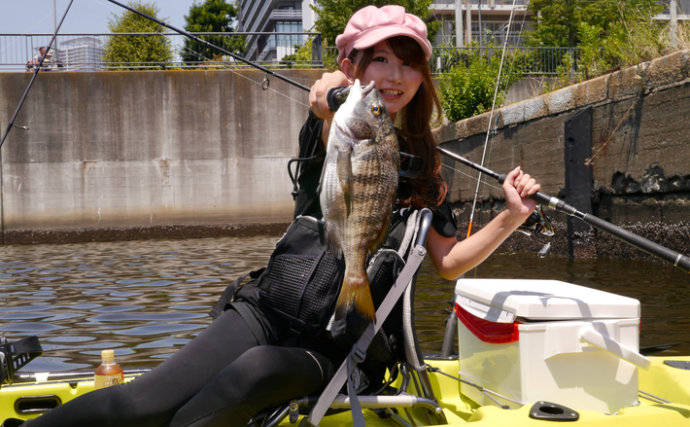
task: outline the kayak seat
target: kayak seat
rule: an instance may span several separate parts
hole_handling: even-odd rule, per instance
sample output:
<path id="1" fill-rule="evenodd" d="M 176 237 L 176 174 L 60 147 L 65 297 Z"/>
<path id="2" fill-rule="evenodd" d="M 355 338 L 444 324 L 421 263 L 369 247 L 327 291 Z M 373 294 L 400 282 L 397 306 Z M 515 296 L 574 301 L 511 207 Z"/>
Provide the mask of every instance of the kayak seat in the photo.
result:
<path id="1" fill-rule="evenodd" d="M 408 228 L 412 227 L 408 247 L 414 242 L 409 250 L 418 256 L 413 262 L 413 255 L 409 256 L 405 267 L 377 312 L 377 320 L 382 324 L 388 313 L 382 319 L 380 315 L 381 309 L 386 303 L 391 304 L 402 298 L 403 302 L 402 317 L 405 360 L 399 360 L 392 370 L 400 376 L 398 389 L 388 385 L 376 395 L 358 395 L 360 408 L 374 411 L 379 418 L 388 418 L 400 425 L 420 425 L 419 409 L 423 412 L 421 418 L 429 425 L 448 424 L 434 394 L 416 334 L 414 316 L 414 292 L 418 270 L 425 253 L 424 247 L 431 227 L 431 213 L 427 208 L 413 214 L 414 218 L 408 222 Z M 338 393 L 346 381 L 347 375 L 346 360 L 321 396 L 327 395 L 330 392 L 335 398 L 325 398 L 332 401 L 323 415 L 313 415 L 324 405 L 319 402 L 320 396 L 312 396 L 296 399 L 257 415 L 249 422 L 247 426 L 264 427 L 275 427 L 288 417 L 291 423 L 295 423 L 300 415 L 310 415 L 302 420 L 302 425 L 318 425 L 322 416 L 327 416 L 352 409 L 349 396 Z M 416 410 L 414 421 L 410 409 L 421 408 Z M 407 279 L 409 284 L 400 286 Z"/>

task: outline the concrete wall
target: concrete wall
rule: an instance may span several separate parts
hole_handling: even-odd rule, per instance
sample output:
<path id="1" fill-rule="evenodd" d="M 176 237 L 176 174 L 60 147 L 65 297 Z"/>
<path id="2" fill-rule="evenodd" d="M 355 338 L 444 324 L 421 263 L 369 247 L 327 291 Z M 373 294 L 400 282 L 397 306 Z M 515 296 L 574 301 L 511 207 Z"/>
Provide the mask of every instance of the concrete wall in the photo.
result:
<path id="1" fill-rule="evenodd" d="M 286 172 L 286 161 L 297 153 L 297 134 L 307 114 L 307 93 L 272 77 L 269 91 L 260 88 L 264 73 L 249 71 L 168 71 L 156 72 L 40 73 L 15 124 L 30 127 L 28 132 L 15 127 L 2 148 L 0 168 L 2 187 L 2 238 L 5 243 L 232 235 L 282 232 L 292 213 L 291 183 Z M 592 199 L 595 214 L 685 253 L 690 253 L 688 218 L 690 195 L 690 52 L 684 51 L 657 60 L 496 110 L 487 159 L 488 168 L 503 172 L 517 165 L 537 176 L 546 192 L 562 196 L 565 183 L 563 122 L 582 108 L 592 107 L 594 151 L 611 139 L 594 161 Z M 439 128 L 436 135 L 443 145 L 479 163 L 490 113 Z M 462 173 L 477 174 L 446 159 L 444 171 L 462 227 L 468 218 L 476 183 Z M 31 77 L 30 73 L 0 73 L 0 129 L 5 129 Z M 638 253 L 600 234 L 579 252 L 584 256 L 636 257 Z M 484 193 L 484 223 L 503 207 L 502 192 L 488 187 Z M 321 75 L 322 70 L 283 70 L 283 74 L 307 86 Z M 514 237 L 507 243 L 517 249 L 539 249 L 542 243 L 530 238 Z M 563 231 L 553 239 L 556 252 L 564 252 Z M 563 217 L 555 215 L 560 229 L 564 227 Z"/>
<path id="2" fill-rule="evenodd" d="M 3 237 L 6 243 L 120 238 L 277 232 L 292 218 L 293 203 L 290 193 L 292 189 L 286 170 L 287 160 L 297 154 L 297 135 L 307 115 L 308 93 L 271 77 L 270 90 L 262 91 L 260 84 L 265 74 L 252 71 L 165 71 L 145 72 L 40 73 L 15 123 L 29 126 L 29 131 L 13 128 L 1 151 Z M 5 129 L 31 77 L 30 73 L 0 73 L 0 129 Z M 280 73 L 309 86 L 323 71 L 293 70 Z M 277 224 L 277 228 L 266 228 L 266 224 Z"/>
<path id="3" fill-rule="evenodd" d="M 487 152 L 487 166 L 498 172 L 505 172 L 518 165 L 538 178 L 545 192 L 563 197 L 565 182 L 564 159 L 564 121 L 587 106 L 593 108 L 592 147 L 594 152 L 602 148 L 593 165 L 594 187 L 592 191 L 594 214 L 613 223 L 623 226 L 683 253 L 690 253 L 690 131 L 690 51 L 682 51 L 665 57 L 496 110 Z M 445 126 L 437 131 L 437 137 L 444 146 L 478 163 L 481 159 L 490 113 Z M 476 177 L 477 173 L 446 158 L 445 176 L 451 187 L 451 195 L 458 212 L 466 221 L 477 182 L 450 167 Z M 639 252 L 598 233 L 583 240 L 579 253 L 583 256 L 598 256 L 639 257 Z M 501 190 L 487 187 L 482 193 L 485 206 L 484 223 L 503 206 Z M 538 249 L 544 242 L 516 237 L 509 242 L 515 248 Z M 556 251 L 564 252 L 565 243 L 562 234 L 554 239 Z M 560 223 L 559 227 L 563 229 L 563 216 L 554 215 Z"/>

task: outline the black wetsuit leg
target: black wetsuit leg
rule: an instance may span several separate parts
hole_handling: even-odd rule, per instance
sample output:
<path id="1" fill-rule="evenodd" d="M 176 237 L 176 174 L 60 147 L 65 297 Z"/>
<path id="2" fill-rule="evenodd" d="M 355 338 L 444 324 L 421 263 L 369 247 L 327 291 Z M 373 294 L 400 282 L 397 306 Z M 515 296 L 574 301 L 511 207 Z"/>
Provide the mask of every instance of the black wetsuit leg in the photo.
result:
<path id="1" fill-rule="evenodd" d="M 328 383 L 337 369 L 327 357 L 308 349 L 271 346 L 259 346 L 248 351 L 213 378 L 209 384 L 177 412 L 171 423 L 171 427 L 197 427 L 206 426 L 239 427 L 244 426 L 255 415 L 263 410 L 288 402 L 293 399 L 312 395 L 321 391 Z"/>
<path id="2" fill-rule="evenodd" d="M 207 386 L 218 373 L 222 371 L 243 354 L 260 343 L 243 318 L 234 310 L 228 310 L 206 329 L 167 360 L 148 373 L 128 383 L 88 393 L 53 410 L 27 423 L 28 427 L 74 427 L 91 426 L 108 427 L 112 426 L 135 427 L 158 427 L 165 424 L 185 403 Z M 268 343 L 275 342 L 275 338 L 269 337 Z"/>

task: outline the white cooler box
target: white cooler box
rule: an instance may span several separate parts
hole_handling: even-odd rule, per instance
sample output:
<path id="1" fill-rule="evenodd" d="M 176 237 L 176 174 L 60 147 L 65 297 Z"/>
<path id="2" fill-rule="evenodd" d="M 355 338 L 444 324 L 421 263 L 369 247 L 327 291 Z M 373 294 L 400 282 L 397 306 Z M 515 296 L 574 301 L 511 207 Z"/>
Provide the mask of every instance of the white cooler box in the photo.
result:
<path id="1" fill-rule="evenodd" d="M 637 300 L 559 281 L 535 280 L 459 279 L 455 288 L 458 323 L 459 366 L 462 377 L 478 385 L 525 404 L 546 401 L 566 406 L 576 410 L 591 410 L 612 414 L 621 408 L 638 404 L 638 381 L 637 366 L 647 370 L 651 362 L 639 354 L 639 338 L 640 304 Z M 490 405 L 494 402 L 472 386 L 462 384 L 462 393 L 481 405 Z M 516 405 L 497 399 L 503 404 Z"/>

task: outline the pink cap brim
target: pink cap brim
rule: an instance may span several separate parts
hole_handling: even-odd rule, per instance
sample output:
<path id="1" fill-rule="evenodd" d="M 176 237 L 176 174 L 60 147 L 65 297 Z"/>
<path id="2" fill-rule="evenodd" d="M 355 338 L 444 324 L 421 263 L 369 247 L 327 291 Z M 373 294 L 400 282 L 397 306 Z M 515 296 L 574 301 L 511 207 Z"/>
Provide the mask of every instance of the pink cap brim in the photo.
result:
<path id="1" fill-rule="evenodd" d="M 400 26 L 396 27 L 386 26 L 387 27 L 375 28 L 365 32 L 366 34 L 360 36 L 347 45 L 346 49 L 339 52 L 338 63 L 341 64 L 344 59 L 351 53 L 353 49 L 362 50 L 369 48 L 387 39 L 398 36 L 408 36 L 418 42 L 424 53 L 427 62 L 430 58 L 432 53 L 430 44 L 426 38 L 421 38 L 414 32 L 406 27 Z"/>

